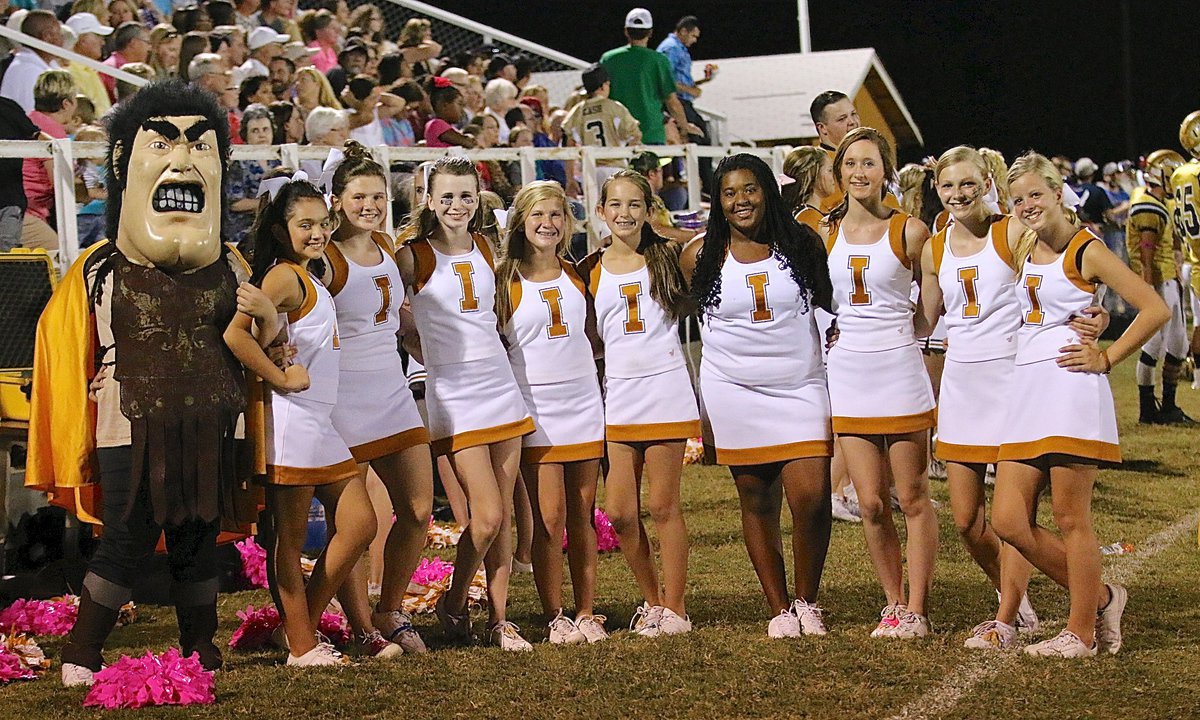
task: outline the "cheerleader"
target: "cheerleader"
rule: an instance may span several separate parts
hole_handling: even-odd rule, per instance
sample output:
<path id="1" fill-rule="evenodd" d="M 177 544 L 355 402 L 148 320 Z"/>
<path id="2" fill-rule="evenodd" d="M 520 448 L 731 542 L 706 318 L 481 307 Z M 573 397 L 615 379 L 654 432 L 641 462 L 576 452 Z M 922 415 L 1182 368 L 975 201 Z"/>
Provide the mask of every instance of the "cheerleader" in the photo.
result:
<path id="1" fill-rule="evenodd" d="M 826 215 L 820 209 L 829 197 L 838 192 L 837 183 L 833 171 L 833 161 L 831 155 L 822 148 L 814 146 L 804 146 L 793 149 L 786 157 L 783 166 L 783 174 L 795 182 L 787 182 L 781 189 L 783 201 L 798 222 L 818 232 L 818 226 Z"/>
<path id="2" fill-rule="evenodd" d="M 347 660 L 316 634 L 320 616 L 373 538 L 377 526 L 364 485 L 348 447 L 334 428 L 331 417 L 339 392 L 339 342 L 334 304 L 328 290 L 310 275 L 308 263 L 321 258 L 330 237 L 331 218 L 324 196 L 300 172 L 291 179 L 276 177 L 261 184 L 268 197 L 263 198 L 251 233 L 254 245 L 252 283 L 261 284 L 261 295 L 239 290 L 239 312 L 225 333 L 225 341 L 236 358 L 271 387 L 266 402 L 267 462 L 266 501 L 270 527 L 267 532 L 268 576 L 289 649 L 287 664 L 301 667 L 343 665 Z M 301 569 L 301 551 L 306 538 L 309 510 L 314 494 L 340 529 L 331 536 L 306 585 Z M 262 349 L 278 337 L 282 318 L 287 341 L 294 349 L 293 363 L 280 370 Z M 251 296 L 266 301 L 250 303 Z"/>
<path id="3" fill-rule="evenodd" d="M 758 157 L 739 153 L 720 162 L 712 186 L 720 202 L 710 217 L 707 233 L 684 248 L 680 263 L 701 311 L 703 352 L 700 370 L 700 393 L 706 445 L 715 452 L 716 462 L 730 467 L 739 495 L 743 533 L 747 549 L 773 616 L 766 632 L 771 639 L 827 634 L 816 599 L 830 538 L 830 458 L 833 452 L 829 399 L 815 309 L 819 304 L 829 309 L 832 290 L 822 241 L 815 231 L 796 222 L 782 198 L 770 168 Z M 793 518 L 792 552 L 795 580 L 795 601 L 788 596 L 779 519 L 784 492 Z"/>
<path id="4" fill-rule="evenodd" d="M 828 375 L 833 429 L 839 439 L 862 512 L 868 550 L 888 602 L 871 637 L 915 638 L 929 634 L 926 603 L 931 584 L 937 543 L 937 521 L 929 495 L 927 471 L 927 433 L 934 420 L 933 393 L 914 334 L 914 310 L 910 297 L 912 282 L 920 280 L 920 251 L 929 233 L 924 223 L 886 205 L 887 182 L 894 174 L 894 156 L 889 142 L 876 130 L 864 127 L 850 131 L 840 144 L 834 160 L 834 173 L 848 194 L 821 226 L 826 240 L 833 291 L 833 305 L 840 336 L 828 355 Z M 899 539 L 891 515 L 891 489 L 893 485 L 906 521 L 909 588 L 906 596 Z M 921 316 L 915 319 L 927 335 Z"/>
<path id="5" fill-rule="evenodd" d="M 373 469 L 387 494 L 372 503 L 384 537 L 383 570 L 379 601 L 372 611 L 368 602 L 367 563 L 362 561 L 338 595 L 365 654 L 384 658 L 406 653 L 423 653 L 427 650 L 401 603 L 424 546 L 434 489 L 427 431 L 407 384 L 396 341 L 400 331 L 401 280 L 390 238 L 383 231 L 388 200 L 385 171 L 358 142 L 347 141 L 343 159 L 326 164 L 333 211 L 338 227 L 325 251 L 325 283 L 333 297 L 338 321 L 341 360 L 337 402 L 332 413 L 333 425 L 348 446 L 365 482 L 368 468 Z"/>
<path id="6" fill-rule="evenodd" d="M 521 473 L 528 491 L 533 517 L 532 559 L 535 584 L 548 624 L 548 641 L 557 645 L 601 641 L 607 638 L 603 616 L 595 615 L 593 605 L 596 584 L 597 540 L 593 519 L 600 461 L 604 451 L 604 413 L 589 334 L 595 322 L 589 315 L 586 286 L 573 267 L 563 260 L 573 230 L 572 215 L 563 189 L 556 182 L 540 181 L 527 184 L 516 196 L 508 218 L 508 248 L 497 272 L 497 310 L 513 370 L 537 429 L 522 440 Z M 565 529 L 576 615 L 572 621 L 562 613 L 563 556 L 562 539 Z"/>
<path id="7" fill-rule="evenodd" d="M 612 244 L 582 261 L 580 275 L 586 279 L 594 301 L 599 337 L 604 349 L 605 421 L 609 470 L 606 479 L 607 511 L 645 602 L 635 613 L 632 629 L 644 637 L 690 632 L 692 625 L 684 607 L 688 552 L 687 532 L 680 504 L 680 485 L 686 439 L 700 435 L 699 413 L 676 328 L 686 299 L 677 246 L 654 233 L 648 221 L 654 196 L 648 181 L 635 171 L 621 170 L 604 182 L 597 211 L 612 232 Z M 643 470 L 649 485 L 649 512 L 656 525 L 661 550 L 663 583 L 661 587 L 646 531 L 641 521 L 641 489 Z"/>
<path id="8" fill-rule="evenodd" d="M 1030 251 L 1019 255 L 1017 291 L 1022 322 L 1016 333 L 1016 363 L 1008 393 L 1000 443 L 993 519 L 999 538 L 1016 547 L 1024 557 L 1070 593 L 1070 611 L 1066 628 L 1054 638 L 1025 647 L 1027 655 L 1060 657 L 1092 657 L 1099 651 L 1115 654 L 1122 645 L 1120 621 L 1128 597 L 1124 587 L 1101 583 L 1101 562 L 1089 508 L 1099 463 L 1120 461 L 1116 415 L 1107 375 L 1113 366 L 1134 353 L 1170 318 L 1163 299 L 1088 230 L 1081 227 L 1070 205 L 1078 203 L 1051 162 L 1037 153 L 1027 153 L 1013 162 L 1008 178 L 1015 215 L 1031 234 Z M 1069 320 L 1092 304 L 1100 283 L 1109 287 L 1139 311 L 1132 323 L 1111 346 L 1102 350 L 1095 341 L 1081 340 Z M 1048 484 L 1061 537 L 1036 524 L 1039 499 Z"/>
<path id="9" fill-rule="evenodd" d="M 426 397 L 432 451 L 447 456 L 468 500 L 470 521 L 457 546 L 453 583 L 436 605 L 437 617 L 450 640 L 466 640 L 471 636 L 467 592 L 481 563 L 486 568 L 489 615 L 488 641 L 508 651 L 525 651 L 533 649 L 505 617 L 512 552 L 511 523 L 513 496 L 520 458 L 521 438 L 535 429 L 497 331 L 492 251 L 478 231 L 479 179 L 473 164 L 462 156 L 439 158 L 428 175 L 426 203 L 416 216 L 416 238 L 398 250 L 397 258 L 420 337 L 421 360 L 428 370 Z"/>

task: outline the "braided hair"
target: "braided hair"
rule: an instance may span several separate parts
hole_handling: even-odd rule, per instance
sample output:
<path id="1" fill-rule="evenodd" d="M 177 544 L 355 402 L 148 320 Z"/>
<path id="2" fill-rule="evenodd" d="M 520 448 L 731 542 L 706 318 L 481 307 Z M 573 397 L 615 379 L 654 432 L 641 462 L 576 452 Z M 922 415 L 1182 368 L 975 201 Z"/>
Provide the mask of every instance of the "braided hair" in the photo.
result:
<path id="1" fill-rule="evenodd" d="M 713 198 L 719 198 L 723 177 L 736 170 L 747 170 L 753 173 L 762 190 L 765 204 L 763 218 L 752 239 L 768 246 L 781 269 L 786 269 L 800 290 L 806 310 L 813 304 L 826 309 L 831 309 L 832 289 L 825 250 L 820 238 L 812 229 L 797 222 L 782 199 L 775 176 L 763 160 L 755 156 L 743 153 L 724 158 L 715 171 L 711 192 Z M 719 306 L 721 298 L 721 269 L 730 245 L 732 230 L 721 205 L 715 202 L 691 282 L 691 293 L 703 316 Z"/>

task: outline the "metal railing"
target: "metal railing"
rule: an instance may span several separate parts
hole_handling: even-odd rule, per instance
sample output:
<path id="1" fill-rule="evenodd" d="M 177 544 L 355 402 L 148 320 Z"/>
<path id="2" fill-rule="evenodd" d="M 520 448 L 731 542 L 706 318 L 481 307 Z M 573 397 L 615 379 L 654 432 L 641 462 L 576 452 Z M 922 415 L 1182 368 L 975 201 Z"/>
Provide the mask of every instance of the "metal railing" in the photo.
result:
<path id="1" fill-rule="evenodd" d="M 572 160 L 581 163 L 580 177 L 584 203 L 589 212 L 599 203 L 600 188 L 596 182 L 596 162 L 605 159 L 627 159 L 644 150 L 650 150 L 662 157 L 681 157 L 687 183 L 688 209 L 694 211 L 701 209 L 700 157 L 721 158 L 738 153 L 748 153 L 764 158 L 777 174 L 782 172 L 783 162 L 790 147 L 751 148 L 736 146 L 705 146 L 690 144 L 672 146 L 537 148 L 499 148 L 476 150 L 416 147 L 374 147 L 371 153 L 386 167 L 398 163 L 432 160 L 450 154 L 461 155 L 475 161 L 506 161 L 519 163 L 522 185 L 537 180 L 536 162 L 540 160 Z M 80 159 L 103 159 L 108 151 L 105 143 L 72 141 L 67 138 L 50 141 L 0 141 L 0 158 L 24 158 L 53 159 L 53 177 L 59 245 L 58 263 L 63 270 L 79 256 L 75 195 L 75 160 Z M 328 156 L 329 147 L 287 144 L 275 146 L 234 145 L 231 149 L 231 160 L 279 160 L 283 166 L 297 169 L 302 161 L 322 161 Z M 395 227 L 389 214 L 388 227 Z"/>

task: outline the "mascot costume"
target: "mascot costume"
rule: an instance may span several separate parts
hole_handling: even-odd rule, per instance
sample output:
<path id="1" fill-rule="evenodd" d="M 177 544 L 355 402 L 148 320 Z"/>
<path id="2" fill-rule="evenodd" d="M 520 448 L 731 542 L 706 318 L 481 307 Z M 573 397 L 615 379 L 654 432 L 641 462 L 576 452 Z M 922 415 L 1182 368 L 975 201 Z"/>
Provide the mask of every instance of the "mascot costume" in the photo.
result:
<path id="1" fill-rule="evenodd" d="M 71 267 L 46 308 L 37 329 L 27 485 L 49 492 L 53 502 L 103 526 L 99 545 L 85 575 L 77 621 L 61 652 L 63 685 L 87 685 L 104 664 L 101 651 L 122 607 L 164 536 L 183 654 L 197 653 L 205 669 L 217 669 L 223 661 L 216 645 L 218 573 L 215 545 L 222 521 L 236 519 L 240 500 L 234 432 L 247 401 L 241 368 L 223 342 L 222 335 L 236 311 L 236 287 L 248 274 L 243 258 L 222 242 L 223 190 L 229 147 L 228 121 L 212 96 L 173 81 L 150 85 L 113 109 L 109 119 L 107 241 L 88 249 Z"/>

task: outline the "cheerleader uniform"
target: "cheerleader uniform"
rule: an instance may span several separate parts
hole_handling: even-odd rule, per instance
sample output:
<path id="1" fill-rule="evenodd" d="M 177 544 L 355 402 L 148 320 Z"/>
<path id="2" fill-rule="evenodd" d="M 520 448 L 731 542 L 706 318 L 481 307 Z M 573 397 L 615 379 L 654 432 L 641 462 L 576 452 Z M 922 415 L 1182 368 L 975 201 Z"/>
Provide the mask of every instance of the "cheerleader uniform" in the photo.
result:
<path id="1" fill-rule="evenodd" d="M 603 267 L 600 254 L 596 253 L 584 261 L 585 272 L 594 301 L 598 330 L 605 348 L 604 393 L 606 435 L 607 441 L 624 443 L 681 440 L 701 435 L 698 407 L 679 340 L 676 324 L 650 293 L 651 282 L 647 265 L 628 273 L 612 273 Z"/>
<path id="2" fill-rule="evenodd" d="M 751 263 L 741 263 L 728 251 L 721 270 L 721 302 L 705 314 L 701 329 L 703 352 L 700 368 L 700 393 L 705 445 L 714 450 L 718 464 L 743 466 L 787 461 L 799 458 L 832 456 L 833 447 L 829 399 L 820 340 L 810 293 L 802 293 L 777 255 Z"/>
<path id="3" fill-rule="evenodd" d="M 409 242 L 414 262 L 414 282 L 408 291 L 427 370 L 426 397 L 431 450 L 440 456 L 471 447 L 499 442 L 532 433 L 535 428 L 497 331 L 497 319 L 494 311 L 495 279 L 491 251 L 482 235 L 475 234 L 472 250 L 460 255 L 448 255 L 436 250 L 426 238 Z"/>
<path id="4" fill-rule="evenodd" d="M 1017 331 L 1017 349 L 1013 377 L 1009 390 L 998 460 L 1005 461 L 1031 460 L 1048 454 L 1062 454 L 1098 461 L 1117 462 L 1121 459 L 1114 403 L 1107 375 L 1071 372 L 1056 363 L 1061 347 L 1081 342 L 1069 325 L 1071 319 L 1093 304 L 1097 286 L 1083 279 L 1080 273 L 1083 249 L 1090 243 L 1100 241 L 1089 230 L 1081 229 L 1073 237 L 1059 258 L 1047 264 L 1038 264 L 1026 259 L 1016 288 L 1023 322 Z"/>
<path id="5" fill-rule="evenodd" d="M 390 242 L 384 233 L 373 233 L 372 238 L 382 260 L 373 266 L 361 266 L 345 256 L 334 241 L 327 246 L 326 255 L 332 277 L 328 288 L 336 307 L 341 349 L 340 373 L 337 401 L 332 414 L 333 425 L 348 445 L 356 462 L 365 463 L 430 441 L 412 394 L 407 386 L 402 361 L 397 349 L 401 279 Z"/>
<path id="6" fill-rule="evenodd" d="M 517 275 L 510 288 L 511 316 L 504 328 L 510 362 L 521 392 L 533 418 L 535 431 L 523 438 L 522 464 L 574 462 L 601 458 L 604 453 L 604 412 L 591 344 L 585 331 L 587 319 L 586 286 L 573 268 L 560 260 L 562 270 L 556 279 L 536 283 Z"/>
<path id="7" fill-rule="evenodd" d="M 964 463 L 993 463 L 997 461 L 1000 443 L 1004 433 L 1004 413 L 986 410 L 1007 407 L 1016 351 L 1016 335 L 1022 321 L 1017 293 L 1015 264 L 1007 240 L 1010 217 L 994 216 L 988 238 L 980 252 L 964 257 L 956 256 L 949 242 L 949 226 L 931 238 L 934 267 L 943 295 L 949 343 L 938 405 L 938 428 L 935 453 L 940 460 Z"/>
<path id="8" fill-rule="evenodd" d="M 304 289 L 304 299 L 300 308 L 286 314 L 287 341 L 296 347 L 295 363 L 304 367 L 310 377 L 310 387 L 302 392 L 286 393 L 271 388 L 265 402 L 265 420 L 267 456 L 267 483 L 283 485 L 323 485 L 357 477 L 357 467 L 346 443 L 334 428 L 331 417 L 339 393 L 339 343 L 336 315 L 332 297 L 323 285 L 314 281 L 300 265 L 284 261 L 279 264 L 295 272 Z"/>
<path id="9" fill-rule="evenodd" d="M 832 227 L 827 243 L 833 292 L 833 307 L 841 334 L 827 360 L 833 431 L 840 434 L 901 434 L 930 429 L 934 423 L 934 402 L 932 389 L 915 336 L 913 325 L 914 309 L 910 297 L 912 270 L 905 249 L 904 228 L 909 215 L 896 211 L 892 216 L 886 232 L 873 243 L 861 245 L 839 241 L 840 228 Z"/>

